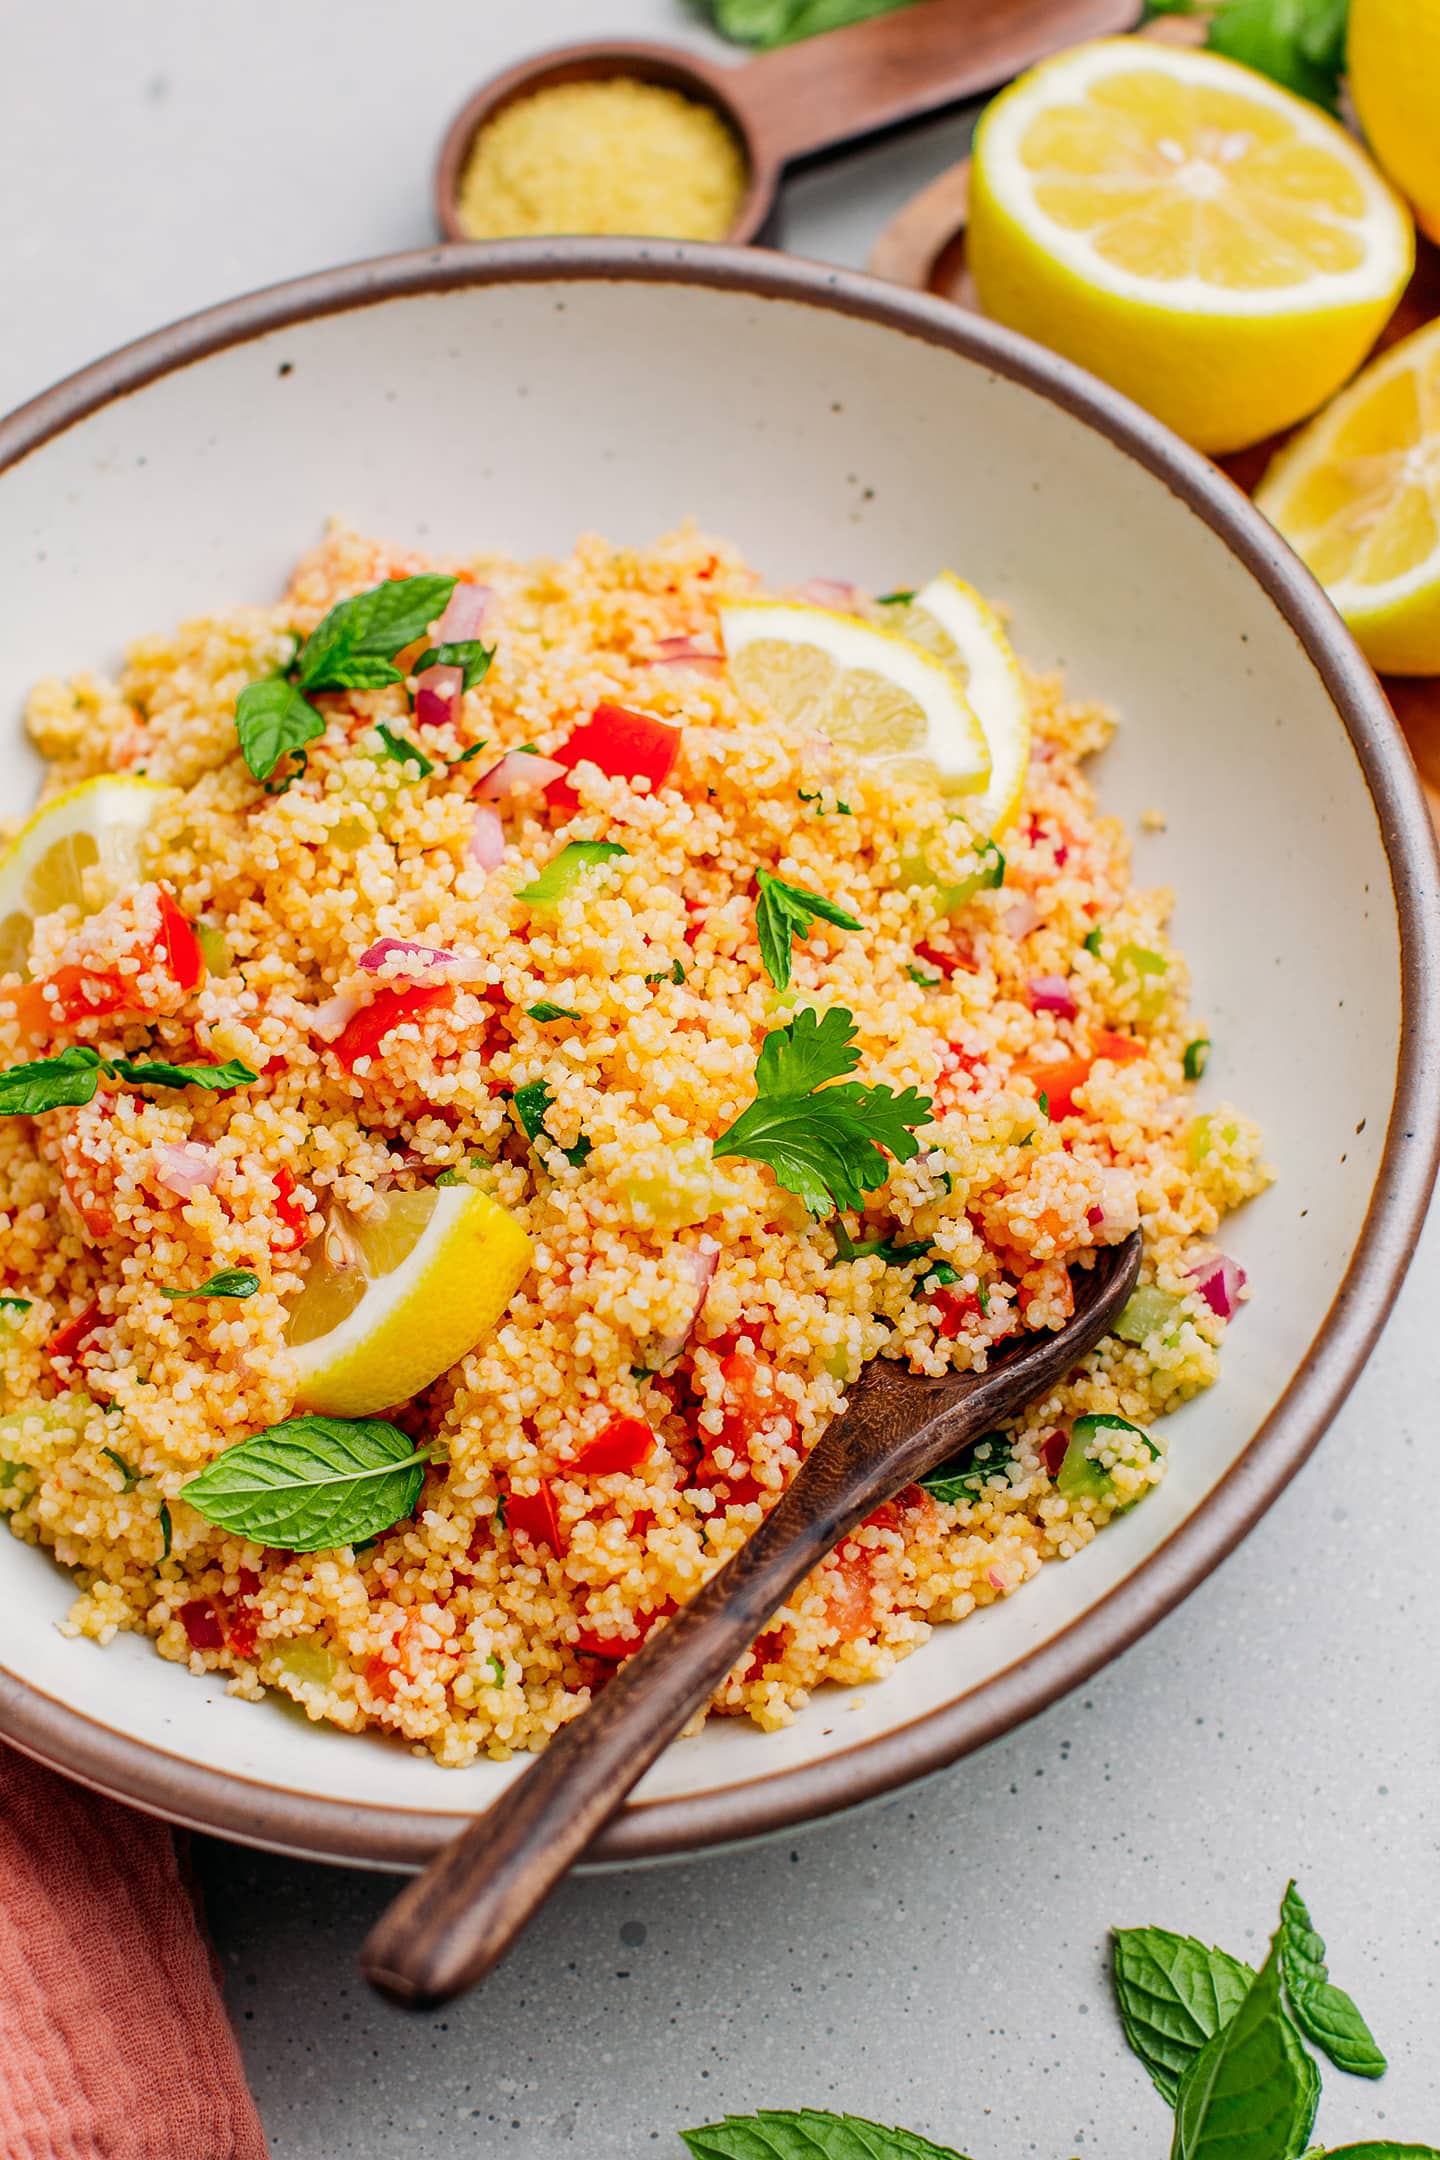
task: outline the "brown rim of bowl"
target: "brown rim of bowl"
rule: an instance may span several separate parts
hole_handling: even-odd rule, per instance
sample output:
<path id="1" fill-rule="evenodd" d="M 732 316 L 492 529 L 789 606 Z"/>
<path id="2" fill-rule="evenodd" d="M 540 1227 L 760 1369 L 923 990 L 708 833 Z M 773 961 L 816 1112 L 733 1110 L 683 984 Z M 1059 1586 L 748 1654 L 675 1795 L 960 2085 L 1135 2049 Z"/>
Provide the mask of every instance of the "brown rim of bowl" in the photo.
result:
<path id="1" fill-rule="evenodd" d="M 470 150 L 482 125 L 516 100 L 549 85 L 627 75 L 679 90 L 715 110 L 737 140 L 746 160 L 747 189 L 725 239 L 731 246 L 755 240 L 773 204 L 781 171 L 776 159 L 767 153 L 726 83 L 727 70 L 682 49 L 642 40 L 611 39 L 578 43 L 541 52 L 485 80 L 460 109 L 443 137 L 433 179 L 434 212 L 444 239 L 461 245 L 492 244 L 473 242 L 457 215 L 460 187 Z"/>
<path id="2" fill-rule="evenodd" d="M 1419 1238 L 1440 1150 L 1440 1101 L 1424 1083 L 1440 1044 L 1440 858 L 1412 761 L 1378 683 L 1320 587 L 1244 496 L 1220 472 L 1120 394 L 1025 339 L 929 298 L 853 273 L 753 251 L 622 241 L 571 240 L 444 247 L 343 267 L 245 296 L 161 330 L 95 363 L 0 421 L 0 472 L 99 408 L 214 353 L 312 318 L 475 285 L 564 281 L 670 283 L 723 289 L 852 316 L 943 348 L 1048 399 L 1147 469 L 1226 543 L 1262 586 L 1296 636 L 1343 720 L 1373 802 L 1388 860 L 1401 942 L 1402 1025 L 1395 1091 L 1381 1161 L 1363 1228 L 1340 1288 L 1282 1398 L 1205 1503 L 1083 1617 L 952 1703 L 818 1762 L 701 1794 L 630 1803 L 590 1849 L 592 1863 L 632 1863 L 753 1839 L 856 1806 L 942 1768 L 1021 1723 L 1088 1678 L 1169 1612 L 1231 1552 L 1306 1460 L 1355 1381 L 1383 1325 Z M 203 1768 L 111 1729 L 0 1673 L 0 1737 L 85 1784 L 180 1823 L 293 1855 L 399 1870 L 422 1864 L 465 1820 L 469 1785 L 458 1772 L 453 1815 L 318 1798 Z"/>

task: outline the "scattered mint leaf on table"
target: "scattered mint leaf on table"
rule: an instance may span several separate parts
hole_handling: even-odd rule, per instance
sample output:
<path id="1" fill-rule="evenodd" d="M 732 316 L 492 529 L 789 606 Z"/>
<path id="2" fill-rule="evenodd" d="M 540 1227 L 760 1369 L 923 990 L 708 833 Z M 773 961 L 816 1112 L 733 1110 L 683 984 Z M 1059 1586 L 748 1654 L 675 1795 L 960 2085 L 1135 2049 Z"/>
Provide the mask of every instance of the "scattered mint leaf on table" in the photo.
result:
<path id="1" fill-rule="evenodd" d="M 794 938 L 807 939 L 813 922 L 820 919 L 838 928 L 859 932 L 864 926 L 845 909 L 825 896 L 788 883 L 761 869 L 757 874 L 758 896 L 756 916 L 762 963 L 775 989 L 783 991 L 790 985 L 792 970 L 792 946 Z"/>
<path id="2" fill-rule="evenodd" d="M 722 2121 L 679 2133 L 694 2160 L 962 2160 L 962 2156 L 911 2131 L 888 2127 L 862 2118 L 816 2110 L 761 2110 L 750 2116 L 726 2116 Z"/>
<path id="3" fill-rule="evenodd" d="M 1236 2012 L 1191 2060 L 1179 2083 L 1171 2160 L 1292 2160 L 1307 2144 L 1319 2095 L 1319 2076 L 1282 2008 L 1279 1931 L 1267 1958 Z"/>
<path id="4" fill-rule="evenodd" d="M 183 1498 L 210 1522 L 261 1543 L 296 1552 L 328 1550 L 375 1536 L 410 1514 L 421 1493 L 429 1451 L 416 1449 L 408 1436 L 386 1420 L 310 1416 L 296 1416 L 228 1448 L 184 1487 Z"/>
<path id="5" fill-rule="evenodd" d="M 1197 1940 L 1158 1927 L 1113 1930 L 1113 1974 L 1120 2015 L 1127 2040 L 1167 2102 L 1174 2106 L 1181 2076 L 1192 2059 L 1238 2009 L 1254 1978 L 1253 1970 L 1219 1949 L 1209 1948 Z"/>
<path id="6" fill-rule="evenodd" d="M 1314 1929 L 1308 1910 L 1293 1881 L 1287 1887 L 1282 1904 L 1280 1956 L 1286 1994 L 1293 2017 L 1305 2035 L 1342 2071 L 1368 2078 L 1380 2078 L 1388 2068 L 1387 2061 L 1349 1994 L 1330 1983 L 1323 1940 Z"/>

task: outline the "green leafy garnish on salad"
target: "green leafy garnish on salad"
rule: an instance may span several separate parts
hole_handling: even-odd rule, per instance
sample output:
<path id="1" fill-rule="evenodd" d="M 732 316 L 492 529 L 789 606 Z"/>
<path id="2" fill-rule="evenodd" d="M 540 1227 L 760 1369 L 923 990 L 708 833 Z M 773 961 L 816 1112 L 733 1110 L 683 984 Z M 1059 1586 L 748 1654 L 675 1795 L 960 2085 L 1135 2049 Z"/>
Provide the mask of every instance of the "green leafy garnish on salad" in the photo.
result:
<path id="1" fill-rule="evenodd" d="M 102 1077 L 125 1080 L 135 1085 L 196 1086 L 215 1093 L 253 1084 L 259 1076 L 236 1059 L 219 1064 L 176 1065 L 166 1062 L 103 1056 L 89 1045 L 70 1045 L 53 1057 L 31 1061 L 0 1072 L 0 1116 L 37 1115 L 57 1107 L 80 1107 L 92 1101 Z"/>
<path id="2" fill-rule="evenodd" d="M 160 1295 L 170 1302 L 210 1299 L 247 1299 L 260 1289 L 259 1275 L 250 1269 L 221 1269 L 196 1288 L 162 1287 Z"/>
<path id="3" fill-rule="evenodd" d="M 847 910 L 825 896 L 788 883 L 762 869 L 757 874 L 758 895 L 756 920 L 762 963 L 775 989 L 784 991 L 790 984 L 792 972 L 792 946 L 794 938 L 807 939 L 813 922 L 820 920 L 847 931 L 862 931 L 863 924 Z"/>

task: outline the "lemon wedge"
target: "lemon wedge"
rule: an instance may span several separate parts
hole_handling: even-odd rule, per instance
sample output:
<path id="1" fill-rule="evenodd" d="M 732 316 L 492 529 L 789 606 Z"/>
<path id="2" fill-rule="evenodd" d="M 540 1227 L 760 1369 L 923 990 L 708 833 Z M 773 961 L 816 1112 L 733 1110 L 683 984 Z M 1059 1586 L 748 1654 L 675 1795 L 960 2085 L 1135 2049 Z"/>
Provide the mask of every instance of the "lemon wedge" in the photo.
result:
<path id="1" fill-rule="evenodd" d="M 1348 84 L 1365 136 L 1382 168 L 1413 205 L 1419 224 L 1432 240 L 1440 241 L 1440 9 L 1411 0 L 1350 0 L 1347 41 Z"/>
<path id="2" fill-rule="evenodd" d="M 899 776 L 919 778 L 948 792 L 979 788 L 990 778 L 990 753 L 983 730 L 955 673 L 902 634 L 823 607 L 760 599 L 734 603 L 721 610 L 722 636 L 733 682 L 747 700 L 794 729 L 828 736 Z"/>
<path id="3" fill-rule="evenodd" d="M 960 805 L 979 833 L 993 837 L 1014 822 L 1028 770 L 1032 734 L 1028 699 L 1020 666 L 997 613 L 973 586 L 947 570 L 922 587 L 898 615 L 897 628 L 942 660 L 964 682 L 967 699 L 985 735 L 991 761 L 990 776 L 982 788 L 963 797 Z"/>
<path id="4" fill-rule="evenodd" d="M 306 1283 L 290 1307 L 286 1338 L 295 1365 L 297 1408 L 337 1416 L 365 1416 L 408 1400 L 462 1358 L 497 1323 L 532 1262 L 531 1241 L 511 1214 L 474 1187 L 444 1187 L 389 1195 L 374 1213 L 336 1218 L 312 1248 Z"/>
<path id="5" fill-rule="evenodd" d="M 1023 76 L 988 107 L 974 141 L 967 257 L 985 313 L 1061 352 L 1132 396 L 1202 449 L 1237 449 L 1310 414 L 1341 386 L 1368 352 L 1411 274 L 1415 236 L 1408 212 L 1354 139 L 1315 107 L 1250 69 L 1208 52 L 1118 38 L 1076 46 Z"/>
<path id="6" fill-rule="evenodd" d="M 30 817 L 0 858 L 0 972 L 27 973 L 34 920 L 69 904 L 91 913 L 141 877 L 142 840 L 157 810 L 174 791 L 140 776 L 102 775 L 86 780 L 48 801 Z"/>
<path id="7" fill-rule="evenodd" d="M 1274 460 L 1254 499 L 1320 580 L 1375 667 L 1396 672 L 1440 673 L 1440 325 L 1437 321 L 1398 343 L 1373 363 Z"/>

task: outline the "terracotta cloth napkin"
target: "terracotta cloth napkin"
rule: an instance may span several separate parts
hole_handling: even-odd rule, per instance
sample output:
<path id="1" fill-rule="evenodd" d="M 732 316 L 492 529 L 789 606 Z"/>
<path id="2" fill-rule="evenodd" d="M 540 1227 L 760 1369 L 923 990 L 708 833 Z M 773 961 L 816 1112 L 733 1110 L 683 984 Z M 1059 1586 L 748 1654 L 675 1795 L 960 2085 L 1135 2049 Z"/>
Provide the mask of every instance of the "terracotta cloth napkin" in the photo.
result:
<path id="1" fill-rule="evenodd" d="M 219 1964 L 201 1928 L 174 1835 L 167 1827 L 61 1780 L 8 1749 L 0 1748 L 0 2155 L 5 2160 L 266 2160 L 267 2149 L 219 1991 Z"/>

